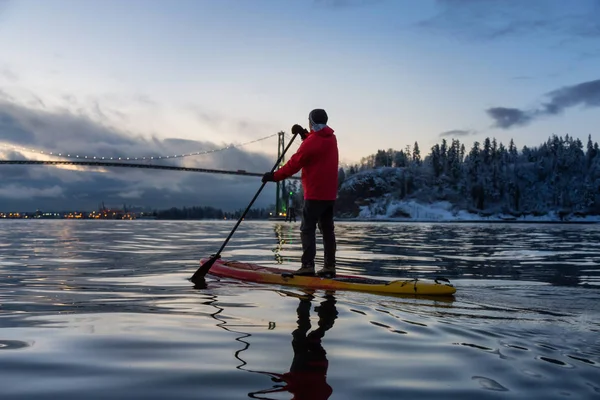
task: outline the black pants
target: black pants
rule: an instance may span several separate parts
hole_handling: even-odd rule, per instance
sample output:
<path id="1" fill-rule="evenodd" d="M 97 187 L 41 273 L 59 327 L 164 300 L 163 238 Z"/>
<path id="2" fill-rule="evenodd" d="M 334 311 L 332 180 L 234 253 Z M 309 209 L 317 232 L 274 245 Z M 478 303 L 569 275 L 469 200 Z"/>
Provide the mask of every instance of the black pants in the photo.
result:
<path id="1" fill-rule="evenodd" d="M 323 236 L 324 254 L 324 264 L 328 267 L 335 267 L 336 240 L 334 230 L 334 207 L 335 201 L 315 200 L 305 200 L 301 225 L 301 237 L 303 252 L 301 261 L 303 266 L 314 266 L 316 253 L 316 229 L 318 223 Z"/>

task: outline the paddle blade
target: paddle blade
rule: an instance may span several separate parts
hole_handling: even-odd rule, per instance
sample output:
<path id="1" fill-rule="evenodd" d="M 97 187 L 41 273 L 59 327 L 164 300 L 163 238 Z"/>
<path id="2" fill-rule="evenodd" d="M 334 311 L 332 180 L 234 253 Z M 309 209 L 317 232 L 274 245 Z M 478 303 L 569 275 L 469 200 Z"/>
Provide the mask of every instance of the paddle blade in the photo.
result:
<path id="1" fill-rule="evenodd" d="M 190 279 L 191 282 L 196 283 L 200 283 L 205 280 L 204 279 L 204 275 L 205 276 L 216 261 L 216 260 L 220 258 L 220 255 L 216 254 L 218 255 L 213 255 L 209 260 L 202 264 Z"/>
<path id="2" fill-rule="evenodd" d="M 198 278 L 198 279 L 194 284 L 193 288 L 195 289 L 202 290 L 207 288 L 207 284 L 206 280 L 202 277 L 200 278 Z"/>

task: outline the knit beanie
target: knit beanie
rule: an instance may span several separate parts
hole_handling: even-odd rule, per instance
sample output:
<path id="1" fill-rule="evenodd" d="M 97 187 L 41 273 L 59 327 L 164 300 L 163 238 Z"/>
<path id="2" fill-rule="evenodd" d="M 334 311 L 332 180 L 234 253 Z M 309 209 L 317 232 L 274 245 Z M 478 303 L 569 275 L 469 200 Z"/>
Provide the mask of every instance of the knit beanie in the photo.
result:
<path id="1" fill-rule="evenodd" d="M 328 118 L 328 116 L 324 109 L 313 109 L 309 114 L 309 120 L 311 123 L 311 125 L 322 125 L 327 124 Z"/>

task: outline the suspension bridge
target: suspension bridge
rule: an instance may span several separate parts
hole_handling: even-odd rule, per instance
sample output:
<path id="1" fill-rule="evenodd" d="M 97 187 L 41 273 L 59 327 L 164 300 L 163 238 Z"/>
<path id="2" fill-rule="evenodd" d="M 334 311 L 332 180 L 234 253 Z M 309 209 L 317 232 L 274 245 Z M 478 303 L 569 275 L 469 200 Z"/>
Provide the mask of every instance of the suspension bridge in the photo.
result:
<path id="1" fill-rule="evenodd" d="M 128 168 L 147 169 L 215 174 L 257 177 L 262 177 L 264 173 L 254 172 L 249 172 L 245 170 L 225 170 L 205 168 L 183 167 L 172 165 L 163 165 L 149 162 L 168 160 L 210 154 L 244 146 L 278 136 L 278 159 L 285 148 L 286 132 L 281 132 L 237 145 L 230 145 L 220 148 L 183 154 L 167 155 L 135 156 L 95 156 L 64 152 L 51 152 L 30 148 L 8 145 L 2 145 L 6 148 L 21 152 L 28 152 L 55 158 L 63 158 L 63 160 L 50 159 L 46 160 L 0 160 L 0 165 L 31 165 L 72 166 L 111 168 Z M 286 189 L 286 181 L 276 182 L 275 215 L 286 215 L 289 201 L 290 194 Z M 289 180 L 299 180 L 299 177 L 295 176 Z M 286 162 L 284 158 L 278 168 Z"/>

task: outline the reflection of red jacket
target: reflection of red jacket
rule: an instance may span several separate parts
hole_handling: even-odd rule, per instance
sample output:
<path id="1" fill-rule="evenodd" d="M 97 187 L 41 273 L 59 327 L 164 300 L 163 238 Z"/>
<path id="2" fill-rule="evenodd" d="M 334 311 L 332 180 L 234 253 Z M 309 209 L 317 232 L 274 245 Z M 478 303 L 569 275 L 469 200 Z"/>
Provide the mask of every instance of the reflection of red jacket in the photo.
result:
<path id="1" fill-rule="evenodd" d="M 338 153 L 337 140 L 333 130 L 326 125 L 323 129 L 315 132 L 311 132 L 303 142 L 297 151 L 284 166 L 275 172 L 274 177 L 275 181 L 280 181 L 290 177 L 302 169 L 302 182 L 305 200 L 336 200 L 337 196 L 338 180 Z"/>
<path id="2" fill-rule="evenodd" d="M 326 381 L 326 376 L 322 373 L 312 373 L 308 371 L 305 372 L 290 372 L 282 375 L 282 379 L 287 383 L 286 390 L 293 395 L 292 400 L 327 400 L 334 391 Z"/>

